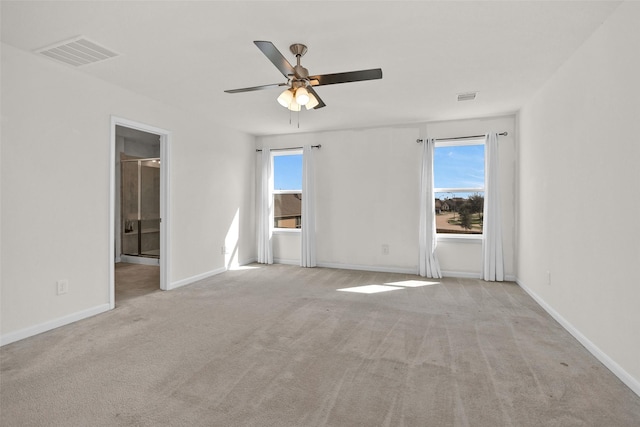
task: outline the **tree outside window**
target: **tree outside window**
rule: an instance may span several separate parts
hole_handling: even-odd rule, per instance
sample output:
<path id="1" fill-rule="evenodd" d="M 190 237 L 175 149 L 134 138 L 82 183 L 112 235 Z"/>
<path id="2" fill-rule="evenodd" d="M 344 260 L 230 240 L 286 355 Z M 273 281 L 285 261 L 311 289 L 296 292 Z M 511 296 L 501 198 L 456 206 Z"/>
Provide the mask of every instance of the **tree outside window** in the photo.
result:
<path id="1" fill-rule="evenodd" d="M 483 230 L 484 184 L 484 139 L 476 139 L 460 141 L 438 141 L 435 146 L 434 157 L 434 183 L 436 226 L 436 232 L 440 234 L 482 234 Z"/>

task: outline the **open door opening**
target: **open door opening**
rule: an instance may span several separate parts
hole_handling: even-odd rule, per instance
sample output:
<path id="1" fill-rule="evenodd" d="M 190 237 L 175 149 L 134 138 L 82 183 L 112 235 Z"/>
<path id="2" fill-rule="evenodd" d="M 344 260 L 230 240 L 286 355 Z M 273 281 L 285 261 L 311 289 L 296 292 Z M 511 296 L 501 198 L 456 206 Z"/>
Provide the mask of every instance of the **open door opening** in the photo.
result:
<path id="1" fill-rule="evenodd" d="M 110 253 L 110 303 L 112 309 L 119 303 L 167 288 L 168 268 L 167 256 L 168 220 L 167 210 L 168 202 L 168 132 L 159 129 L 117 118 L 112 118 L 112 143 L 111 240 L 113 247 Z"/>

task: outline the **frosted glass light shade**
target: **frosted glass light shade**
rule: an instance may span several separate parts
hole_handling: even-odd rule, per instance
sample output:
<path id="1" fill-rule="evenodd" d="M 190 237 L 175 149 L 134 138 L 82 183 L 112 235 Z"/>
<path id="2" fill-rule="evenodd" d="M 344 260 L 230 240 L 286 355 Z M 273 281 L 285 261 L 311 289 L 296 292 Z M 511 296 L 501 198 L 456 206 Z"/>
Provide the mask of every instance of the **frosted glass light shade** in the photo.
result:
<path id="1" fill-rule="evenodd" d="M 295 99 L 292 99 L 291 103 L 288 105 L 288 109 L 292 111 L 300 111 L 302 106 L 295 101 Z"/>
<path id="2" fill-rule="evenodd" d="M 313 109 L 315 107 L 319 104 L 319 102 L 315 96 L 311 93 L 309 93 L 309 101 L 305 106 L 307 110 Z"/>
<path id="3" fill-rule="evenodd" d="M 281 93 L 277 99 L 278 103 L 284 107 L 288 109 L 290 105 L 293 100 L 293 93 L 291 89 L 287 89 Z"/>
<path id="4" fill-rule="evenodd" d="M 296 90 L 295 97 L 297 104 L 302 105 L 306 105 L 309 101 L 310 99 L 308 91 L 303 87 L 301 87 Z"/>

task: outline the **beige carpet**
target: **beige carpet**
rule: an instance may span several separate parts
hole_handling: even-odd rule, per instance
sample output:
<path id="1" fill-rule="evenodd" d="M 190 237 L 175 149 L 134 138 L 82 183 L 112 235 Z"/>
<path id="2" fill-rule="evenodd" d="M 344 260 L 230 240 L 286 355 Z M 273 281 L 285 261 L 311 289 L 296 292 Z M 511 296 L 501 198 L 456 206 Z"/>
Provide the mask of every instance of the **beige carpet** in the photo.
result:
<path id="1" fill-rule="evenodd" d="M 117 306 L 128 303 L 129 300 L 144 296 L 154 292 L 160 292 L 160 268 L 158 266 L 124 263 L 115 263 L 115 297 Z"/>
<path id="2" fill-rule="evenodd" d="M 416 282 L 417 276 L 274 265 L 225 273 L 172 292 L 157 291 L 123 300 L 116 310 L 1 348 L 0 424 L 4 426 L 580 426 L 640 426 L 640 398 L 627 388 L 513 283 L 488 283 L 476 280 L 446 279 L 434 284 Z M 383 292 L 369 294 L 340 291 L 336 289 L 387 283 L 402 285 Z"/>

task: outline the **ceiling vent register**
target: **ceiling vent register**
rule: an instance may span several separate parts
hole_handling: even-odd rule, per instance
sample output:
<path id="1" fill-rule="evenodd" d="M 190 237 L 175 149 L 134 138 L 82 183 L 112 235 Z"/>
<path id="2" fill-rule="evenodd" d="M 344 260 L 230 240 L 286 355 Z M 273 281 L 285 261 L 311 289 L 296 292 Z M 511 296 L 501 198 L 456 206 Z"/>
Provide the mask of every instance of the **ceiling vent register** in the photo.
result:
<path id="1" fill-rule="evenodd" d="M 35 51 L 37 53 L 58 61 L 77 67 L 106 60 L 120 55 L 82 36 L 46 47 Z"/>
<path id="2" fill-rule="evenodd" d="M 470 101 L 475 99 L 477 94 L 477 92 L 468 92 L 466 93 L 462 93 L 458 94 L 457 100 L 460 101 Z"/>

